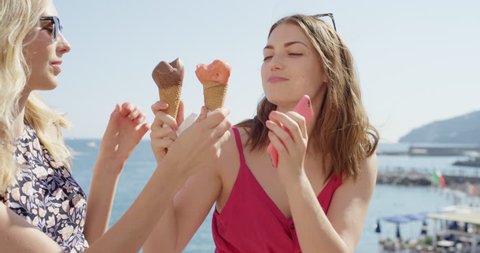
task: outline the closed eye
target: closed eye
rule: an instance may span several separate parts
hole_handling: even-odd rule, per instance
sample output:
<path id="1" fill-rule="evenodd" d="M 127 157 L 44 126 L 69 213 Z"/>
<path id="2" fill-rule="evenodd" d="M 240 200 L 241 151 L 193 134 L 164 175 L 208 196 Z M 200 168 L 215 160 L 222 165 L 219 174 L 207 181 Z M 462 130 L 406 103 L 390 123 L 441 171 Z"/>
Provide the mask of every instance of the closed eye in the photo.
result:
<path id="1" fill-rule="evenodd" d="M 269 60 L 274 56 L 265 56 L 263 59 L 263 61 L 265 61 Z"/>

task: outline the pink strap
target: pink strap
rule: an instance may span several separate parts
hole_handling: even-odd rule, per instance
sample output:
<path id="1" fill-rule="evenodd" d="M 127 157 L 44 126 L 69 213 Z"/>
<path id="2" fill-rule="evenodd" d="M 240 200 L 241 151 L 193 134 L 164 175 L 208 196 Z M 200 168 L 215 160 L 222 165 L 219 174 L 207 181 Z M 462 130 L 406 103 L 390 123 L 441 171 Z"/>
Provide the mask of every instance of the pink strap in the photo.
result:
<path id="1" fill-rule="evenodd" d="M 243 147 L 240 135 L 238 128 L 234 127 L 235 128 L 232 128 L 235 138 L 237 149 L 239 153 L 241 166 L 242 168 L 246 163 L 243 150 Z"/>

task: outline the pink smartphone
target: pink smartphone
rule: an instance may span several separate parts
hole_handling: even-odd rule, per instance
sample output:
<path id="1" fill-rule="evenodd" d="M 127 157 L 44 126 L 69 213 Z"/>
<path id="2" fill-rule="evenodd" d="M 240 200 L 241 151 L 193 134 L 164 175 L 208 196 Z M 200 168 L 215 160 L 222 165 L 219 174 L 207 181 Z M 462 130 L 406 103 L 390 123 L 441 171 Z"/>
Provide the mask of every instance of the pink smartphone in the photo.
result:
<path id="1" fill-rule="evenodd" d="M 293 110 L 301 115 L 305 118 L 306 123 L 310 122 L 313 117 L 313 112 L 311 104 L 311 101 L 308 95 L 304 95 L 297 103 Z M 279 167 L 278 166 L 278 153 L 274 146 L 270 143 L 267 148 L 267 152 L 268 152 L 271 158 L 271 160 L 275 168 Z"/>

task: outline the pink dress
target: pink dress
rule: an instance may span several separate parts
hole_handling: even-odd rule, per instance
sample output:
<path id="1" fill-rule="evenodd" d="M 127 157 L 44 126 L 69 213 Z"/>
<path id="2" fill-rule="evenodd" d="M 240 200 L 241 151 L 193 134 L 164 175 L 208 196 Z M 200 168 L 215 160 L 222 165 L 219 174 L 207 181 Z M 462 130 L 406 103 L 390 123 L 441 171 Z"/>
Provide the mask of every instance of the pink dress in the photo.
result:
<path id="1" fill-rule="evenodd" d="M 279 253 L 284 252 L 288 253 L 297 252 L 301 252 L 293 220 L 286 217 L 265 192 L 252 173 L 246 164 L 239 132 L 237 128 L 233 128 L 237 147 L 240 158 L 240 166 L 238 175 L 226 204 L 221 213 L 215 211 L 213 215 L 212 224 L 212 231 L 217 253 L 258 253 L 272 252 Z M 333 195 L 336 190 L 342 183 L 342 177 L 332 177 L 317 198 L 325 213 L 327 213 Z"/>

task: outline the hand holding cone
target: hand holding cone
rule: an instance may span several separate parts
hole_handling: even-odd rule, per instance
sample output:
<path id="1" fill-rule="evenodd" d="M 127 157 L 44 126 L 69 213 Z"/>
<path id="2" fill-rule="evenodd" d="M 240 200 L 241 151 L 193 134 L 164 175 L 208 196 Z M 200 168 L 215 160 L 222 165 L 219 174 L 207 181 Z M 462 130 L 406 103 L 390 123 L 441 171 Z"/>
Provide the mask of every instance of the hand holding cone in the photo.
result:
<path id="1" fill-rule="evenodd" d="M 218 59 L 209 64 L 210 65 L 202 64 L 197 65 L 195 72 L 199 80 L 203 86 L 204 96 L 204 100 L 205 106 L 211 111 L 223 107 L 224 101 L 226 94 L 228 84 L 228 80 L 230 75 L 230 66 L 224 62 Z"/>
<path id="2" fill-rule="evenodd" d="M 158 87 L 159 91 L 160 100 L 170 104 L 166 112 L 174 118 L 176 118 L 179 105 L 184 73 L 184 68 L 183 64 L 179 58 L 176 58 L 173 62 L 169 63 L 162 61 L 155 67 L 152 73 L 152 77 Z"/>

